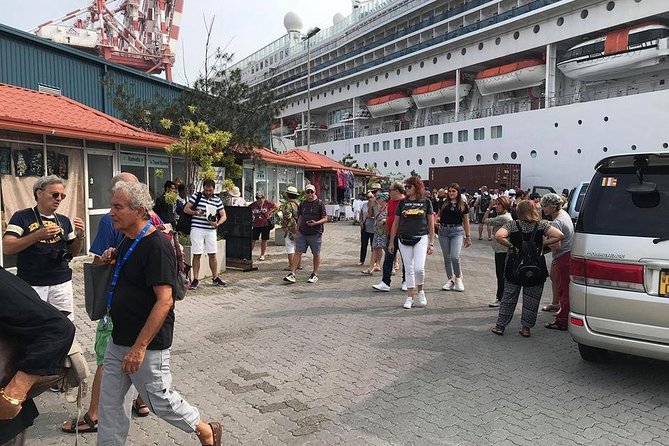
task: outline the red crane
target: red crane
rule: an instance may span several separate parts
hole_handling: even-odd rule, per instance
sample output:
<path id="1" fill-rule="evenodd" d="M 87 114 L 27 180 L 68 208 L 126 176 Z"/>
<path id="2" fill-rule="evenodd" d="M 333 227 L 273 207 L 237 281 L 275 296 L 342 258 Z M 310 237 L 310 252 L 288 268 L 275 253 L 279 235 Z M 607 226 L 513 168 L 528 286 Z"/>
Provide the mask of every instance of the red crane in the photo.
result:
<path id="1" fill-rule="evenodd" d="M 153 74 L 164 72 L 167 80 L 172 81 L 171 70 L 175 60 L 175 54 L 184 0 L 91 0 L 89 6 L 77 9 L 59 18 L 42 24 L 30 31 L 43 38 L 94 52 L 111 61 Z"/>

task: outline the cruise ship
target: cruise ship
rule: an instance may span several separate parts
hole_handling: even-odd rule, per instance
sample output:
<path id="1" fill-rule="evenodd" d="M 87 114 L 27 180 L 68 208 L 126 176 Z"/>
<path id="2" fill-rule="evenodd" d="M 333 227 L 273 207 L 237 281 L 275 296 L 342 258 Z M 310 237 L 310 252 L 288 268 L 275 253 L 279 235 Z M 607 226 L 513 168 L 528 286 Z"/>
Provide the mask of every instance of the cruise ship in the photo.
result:
<path id="1" fill-rule="evenodd" d="M 287 34 L 233 65 L 252 89 L 269 82 L 284 106 L 272 127 L 272 150 L 282 151 L 301 147 L 339 160 L 350 154 L 361 167 L 374 166 L 381 175 L 417 173 L 426 179 L 443 167 L 501 164 L 519 164 L 521 171 L 521 188 L 547 184 L 560 191 L 592 176 L 594 164 L 604 156 L 637 151 L 669 151 L 669 133 L 664 127 L 669 121 L 669 0 L 354 0 L 350 15 L 335 14 L 332 27 L 304 29 L 302 19 L 293 11 L 284 17 Z"/>

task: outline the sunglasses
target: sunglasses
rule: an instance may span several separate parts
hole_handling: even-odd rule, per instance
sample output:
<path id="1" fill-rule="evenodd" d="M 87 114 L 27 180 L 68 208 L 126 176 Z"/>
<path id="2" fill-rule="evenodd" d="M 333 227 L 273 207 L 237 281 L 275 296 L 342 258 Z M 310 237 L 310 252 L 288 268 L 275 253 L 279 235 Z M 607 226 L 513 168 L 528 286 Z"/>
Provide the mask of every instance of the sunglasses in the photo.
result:
<path id="1" fill-rule="evenodd" d="M 58 200 L 59 198 L 62 200 L 64 200 L 66 198 L 66 194 L 65 193 L 61 193 L 55 192 L 49 195 L 55 200 Z"/>
<path id="2" fill-rule="evenodd" d="M 404 186 L 405 188 L 406 189 L 415 187 L 412 185 L 408 185 L 408 184 Z"/>
<path id="3" fill-rule="evenodd" d="M 312 194 L 316 192 L 312 190 L 311 190 L 306 190 L 305 193 L 310 194 Z"/>

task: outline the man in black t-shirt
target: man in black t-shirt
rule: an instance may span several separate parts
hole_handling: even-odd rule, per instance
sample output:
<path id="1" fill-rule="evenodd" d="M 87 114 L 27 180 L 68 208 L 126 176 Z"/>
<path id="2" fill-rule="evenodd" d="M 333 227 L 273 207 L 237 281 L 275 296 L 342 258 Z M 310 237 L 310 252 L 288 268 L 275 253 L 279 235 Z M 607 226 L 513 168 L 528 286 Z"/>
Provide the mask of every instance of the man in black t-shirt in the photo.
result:
<path id="1" fill-rule="evenodd" d="M 173 288 L 177 279 L 175 252 L 166 237 L 151 224 L 149 212 L 153 204 L 146 184 L 119 182 L 114 189 L 110 214 L 115 228 L 126 236 L 118 248 L 109 248 L 101 256 L 102 262 L 111 263 L 114 259 L 119 270 L 118 280 L 112 292 L 111 315 L 114 322 L 111 341 L 108 345 L 104 360 L 104 373 L 100 396 L 97 445 L 125 444 L 130 424 L 130 407 L 124 407 L 125 396 L 132 384 L 157 416 L 186 432 L 196 432 L 202 445 L 221 445 L 222 428 L 219 422 L 206 423 L 201 420 L 199 412 L 170 387 L 172 380 L 169 363 L 174 321 Z"/>

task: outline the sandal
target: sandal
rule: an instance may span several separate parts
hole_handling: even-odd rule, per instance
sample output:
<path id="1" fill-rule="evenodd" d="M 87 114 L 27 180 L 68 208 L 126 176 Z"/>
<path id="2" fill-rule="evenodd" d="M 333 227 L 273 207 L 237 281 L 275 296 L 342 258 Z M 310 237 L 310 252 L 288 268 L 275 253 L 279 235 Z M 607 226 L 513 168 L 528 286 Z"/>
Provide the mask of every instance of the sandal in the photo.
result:
<path id="1" fill-rule="evenodd" d="M 220 423 L 216 422 L 211 422 L 213 423 L 209 423 L 209 425 L 212 430 L 213 440 L 212 444 L 204 446 L 221 446 L 222 442 L 222 428 Z"/>
<path id="2" fill-rule="evenodd" d="M 147 405 L 143 403 L 138 403 L 137 399 L 133 400 L 132 411 L 137 417 L 145 417 L 149 415 L 150 411 Z"/>
<path id="3" fill-rule="evenodd" d="M 545 324 L 545 328 L 549 329 L 553 329 L 562 331 L 566 331 L 569 329 L 565 326 L 563 326 L 557 322 L 557 319 L 556 321 Z"/>
<path id="4" fill-rule="evenodd" d="M 368 269 L 361 271 L 361 274 L 366 275 L 373 275 L 372 270 Z"/>
<path id="5" fill-rule="evenodd" d="M 88 412 L 86 412 L 81 420 L 77 420 L 77 418 L 73 418 L 73 419 L 69 421 L 70 425 L 69 428 L 65 427 L 65 421 L 61 428 L 63 432 L 70 433 L 92 433 L 97 432 L 98 428 L 98 421 L 91 418 Z"/>
<path id="6" fill-rule="evenodd" d="M 504 335 L 505 327 L 498 325 L 497 325 L 491 329 L 492 332 L 497 335 L 502 336 Z"/>
<path id="7" fill-rule="evenodd" d="M 549 304 L 542 307 L 541 310 L 545 312 L 555 312 L 559 311 L 560 308 L 559 305 L 553 304 Z"/>
<path id="8" fill-rule="evenodd" d="M 530 332 L 530 328 L 526 327 L 522 327 L 519 331 L 519 334 L 524 337 L 527 338 L 531 336 Z"/>

